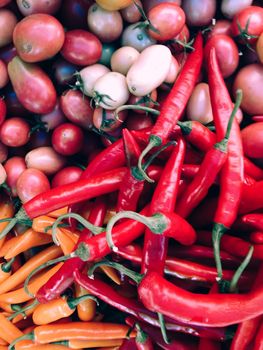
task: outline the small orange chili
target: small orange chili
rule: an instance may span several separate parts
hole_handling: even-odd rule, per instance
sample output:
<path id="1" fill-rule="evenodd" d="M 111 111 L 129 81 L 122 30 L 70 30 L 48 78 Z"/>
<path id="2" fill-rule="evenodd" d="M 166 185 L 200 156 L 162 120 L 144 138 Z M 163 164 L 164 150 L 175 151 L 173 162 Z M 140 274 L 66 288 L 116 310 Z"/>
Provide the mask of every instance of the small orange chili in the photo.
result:
<path id="1" fill-rule="evenodd" d="M 0 295 L 0 302 L 3 302 L 11 304 L 19 304 L 30 300 L 32 297 L 27 294 L 24 289 L 24 287 L 21 287 L 20 289 L 14 290 L 11 291 Z M 57 264 L 57 265 L 36 277 L 33 282 L 30 283 L 28 287 L 31 293 L 34 294 L 39 290 L 39 288 L 43 286 L 49 279 L 52 276 L 57 272 L 62 265 L 63 264 Z"/>
<path id="2" fill-rule="evenodd" d="M 77 310 L 78 316 L 81 321 L 92 321 L 96 314 L 96 304 L 94 300 L 90 299 L 84 299 L 86 300 L 82 300 L 77 306 Z M 75 287 L 75 293 L 76 297 L 80 297 L 83 296 L 89 292 L 78 284 L 76 284 Z"/>
<path id="3" fill-rule="evenodd" d="M 68 340 L 79 340 L 114 339 L 118 339 L 125 338 L 130 328 L 127 325 L 111 323 L 93 322 L 72 322 L 70 323 L 59 324 L 45 325 L 37 326 L 32 333 L 24 335 L 18 338 L 12 343 L 10 347 L 14 346 L 17 343 L 22 340 L 32 340 L 39 344 L 44 344 L 61 341 Z M 130 335 L 132 337 L 136 337 L 136 332 L 132 331 Z"/>
<path id="4" fill-rule="evenodd" d="M 16 256 L 21 253 L 26 251 L 34 247 L 45 245 L 52 242 L 52 238 L 48 235 L 41 233 L 39 233 L 30 228 L 23 233 L 23 234 L 13 238 L 9 241 L 7 242 L 11 244 L 9 248 L 6 252 L 4 258 L 6 259 L 10 259 Z"/>
<path id="5" fill-rule="evenodd" d="M 1 195 L 0 200 L 0 220 L 9 218 L 13 216 L 14 214 L 14 208 L 12 202 L 5 196 Z M 0 222 L 0 233 L 8 224 L 8 222 Z M 0 248 L 1 248 L 5 241 L 5 237 L 1 239 L 0 240 Z"/>
<path id="6" fill-rule="evenodd" d="M 74 349 L 79 349 L 83 348 L 87 349 L 89 348 L 106 347 L 119 346 L 122 344 L 123 340 L 123 338 L 121 339 L 112 339 L 104 340 L 106 339 L 88 340 L 69 340 L 68 343 L 69 348 Z"/>
<path id="7" fill-rule="evenodd" d="M 34 256 L 29 260 L 22 266 L 21 266 L 19 270 L 14 273 L 7 279 L 2 283 L 0 285 L 0 294 L 6 293 L 7 292 L 13 289 L 25 281 L 26 278 L 35 268 L 52 259 L 54 259 L 60 256 L 62 252 L 61 253 L 61 248 L 53 245 L 53 246 L 49 247 L 41 252 Z"/>
<path id="8" fill-rule="evenodd" d="M 48 213 L 48 217 L 49 216 L 56 219 L 62 215 L 64 215 L 68 213 L 68 207 L 66 206 Z"/>
<path id="9" fill-rule="evenodd" d="M 24 334 L 24 333 L 20 331 L 17 327 L 8 320 L 7 319 L 4 315 L 0 313 L 0 333 L 3 340 L 10 344 L 17 338 L 25 335 Z"/>
<path id="10" fill-rule="evenodd" d="M 97 300 L 93 295 L 88 294 L 75 298 L 69 298 L 67 299 L 63 297 L 51 301 L 45 304 L 41 304 L 37 306 L 33 313 L 32 317 L 33 321 L 36 325 L 46 325 L 50 323 L 69 316 L 73 314 L 76 308 L 79 303 L 88 299 L 92 299 L 92 300 L 97 302 Z"/>

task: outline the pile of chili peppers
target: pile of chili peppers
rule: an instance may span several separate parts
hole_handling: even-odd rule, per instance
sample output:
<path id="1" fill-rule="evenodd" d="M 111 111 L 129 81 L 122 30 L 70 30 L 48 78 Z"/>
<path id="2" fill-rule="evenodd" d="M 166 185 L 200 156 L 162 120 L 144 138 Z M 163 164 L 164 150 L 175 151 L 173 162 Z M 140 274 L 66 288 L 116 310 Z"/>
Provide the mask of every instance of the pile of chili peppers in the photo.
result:
<path id="1" fill-rule="evenodd" d="M 215 130 L 196 121 L 186 122 L 181 119 L 198 78 L 203 62 L 203 40 L 201 31 L 195 38 L 193 48 L 161 108 L 153 127 L 137 131 L 122 130 L 122 137 L 96 155 L 86 168 L 78 181 L 57 187 L 36 196 L 22 205 L 16 213 L 8 196 L 2 194 L 0 206 L 0 255 L 3 259 L 0 270 L 0 349 L 101 349 L 135 349 L 144 350 L 159 349 L 206 350 L 229 349 L 233 350 L 262 349 L 263 339 L 263 195 L 263 171 L 243 155 L 239 125 L 234 117 L 242 99 L 242 91 L 238 91 L 234 107 L 218 65 L 215 51 L 211 49 L 206 62 Z M 18 223 L 28 227 L 22 235 L 13 235 L 12 230 Z M 23 253 L 27 260 L 20 260 Z M 34 248 L 34 255 L 29 254 Z"/>

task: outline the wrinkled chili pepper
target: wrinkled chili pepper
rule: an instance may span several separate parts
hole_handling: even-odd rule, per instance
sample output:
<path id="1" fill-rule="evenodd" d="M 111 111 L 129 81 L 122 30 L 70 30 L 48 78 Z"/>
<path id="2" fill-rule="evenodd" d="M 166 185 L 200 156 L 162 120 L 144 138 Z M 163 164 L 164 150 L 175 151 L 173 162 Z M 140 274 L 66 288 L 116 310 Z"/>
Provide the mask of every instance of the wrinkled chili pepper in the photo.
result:
<path id="1" fill-rule="evenodd" d="M 184 111 L 187 103 L 190 97 L 200 72 L 203 58 L 203 45 L 202 34 L 199 32 L 193 45 L 194 49 L 188 56 L 184 65 L 176 81 L 163 104 L 159 116 L 158 116 L 155 124 L 151 130 L 148 144 L 141 154 L 138 164 L 139 169 L 147 180 L 151 182 L 152 180 L 143 170 L 142 165 L 142 161 L 146 154 L 153 148 L 162 144 L 166 143 L 170 133 L 171 133 Z"/>
<path id="2" fill-rule="evenodd" d="M 220 183 L 220 190 L 217 208 L 214 219 L 214 225 L 212 234 L 215 253 L 215 258 L 219 279 L 221 279 L 223 273 L 220 258 L 220 240 L 224 232 L 231 227 L 237 216 L 241 195 L 244 173 L 243 156 L 242 143 L 239 125 L 235 118 L 232 129 L 230 139 L 228 145 L 228 154 L 227 159 L 221 170 Z M 217 140 L 222 140 L 226 132 L 228 121 L 233 109 L 233 105 L 218 64 L 215 49 L 212 48 L 208 57 L 208 78 L 210 95 L 214 121 L 216 129 Z"/>
<path id="3" fill-rule="evenodd" d="M 181 197 L 176 207 L 176 212 L 183 217 L 188 217 L 193 210 L 206 196 L 210 187 L 214 184 L 216 177 L 224 165 L 227 160 L 228 156 L 228 145 L 230 141 L 230 135 L 235 116 L 236 113 L 241 103 L 242 97 L 242 91 L 238 89 L 237 94 L 237 100 L 234 108 L 232 111 L 227 124 L 227 129 L 225 135 L 221 141 L 214 144 L 214 146 L 207 152 L 198 172 Z"/>

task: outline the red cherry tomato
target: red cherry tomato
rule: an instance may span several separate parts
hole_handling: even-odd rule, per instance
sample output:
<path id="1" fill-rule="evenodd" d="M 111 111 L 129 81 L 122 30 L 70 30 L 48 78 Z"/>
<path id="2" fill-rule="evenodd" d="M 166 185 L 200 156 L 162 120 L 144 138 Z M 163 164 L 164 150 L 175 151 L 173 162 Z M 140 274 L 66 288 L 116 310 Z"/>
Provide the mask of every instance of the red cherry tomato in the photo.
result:
<path id="1" fill-rule="evenodd" d="M 207 58 L 211 48 L 215 48 L 218 61 L 223 77 L 226 78 L 233 74 L 237 68 L 239 63 L 239 54 L 237 46 L 232 38 L 224 34 L 220 34 L 214 35 L 207 41 L 205 48 L 205 57 Z"/>
<path id="2" fill-rule="evenodd" d="M 15 118 L 11 118 L 7 119 L 2 123 L 0 131 L 0 138 L 1 142 L 10 147 L 17 147 L 25 145 L 28 141 L 30 137 L 30 127 L 28 123 L 23 119 L 18 117 L 13 117 Z"/>
<path id="3" fill-rule="evenodd" d="M 52 187 L 57 187 L 65 184 L 70 183 L 77 181 L 80 177 L 83 171 L 80 167 L 74 166 L 69 166 L 62 169 L 56 173 L 51 182 Z"/>
<path id="4" fill-rule="evenodd" d="M 252 158 L 263 158 L 263 122 L 258 122 L 249 125 L 242 130 L 241 132 L 243 144 L 243 147 L 245 155 Z"/>
<path id="5" fill-rule="evenodd" d="M 13 41 L 19 55 L 25 62 L 37 62 L 51 58 L 59 52 L 64 42 L 65 37 L 64 30 L 60 22 L 54 17 L 48 14 L 38 13 L 26 17 L 19 22 L 16 26 L 13 33 Z"/>
<path id="6" fill-rule="evenodd" d="M 7 175 L 7 177 L 6 182 L 9 187 L 11 190 L 11 192 L 14 197 L 17 196 L 17 192 L 16 183 L 18 178 L 26 168 L 26 164 L 24 158 L 25 157 L 20 157 L 16 156 L 8 159 L 4 165 Z"/>
<path id="7" fill-rule="evenodd" d="M 5 100 L 2 98 L 0 98 L 0 125 L 2 124 L 6 117 L 7 108 Z"/>
<path id="8" fill-rule="evenodd" d="M 0 89 L 6 86 L 8 82 L 9 78 L 8 76 L 7 67 L 4 61 L 0 59 Z"/>
<path id="9" fill-rule="evenodd" d="M 7 9 L 0 9 L 0 47 L 3 47 L 8 44 L 12 42 L 12 37 L 14 29 L 17 23 L 17 19 L 13 12 Z"/>
<path id="10" fill-rule="evenodd" d="M 75 90 L 67 90 L 61 95 L 60 100 L 60 106 L 67 119 L 76 124 L 88 130 L 92 125 L 92 119 L 93 111 L 90 105 L 90 100 L 79 91 Z"/>
<path id="11" fill-rule="evenodd" d="M 182 7 L 185 13 L 186 17 L 186 23 L 190 26 L 198 26 L 198 27 L 211 24 L 212 19 L 214 16 L 216 12 L 216 0 L 202 0 L 202 4 L 200 1 L 194 0 L 184 0 L 182 3 Z"/>
<path id="12" fill-rule="evenodd" d="M 84 66 L 90 65 L 97 62 L 100 58 L 102 53 L 102 45 L 99 39 L 93 34 L 87 31 L 78 29 L 66 32 L 64 44 L 61 50 L 62 56 L 68 61 L 72 63 L 77 65 Z"/>
<path id="13" fill-rule="evenodd" d="M 258 37 L 263 31 L 263 8 L 258 6 L 249 6 L 237 13 L 234 17 L 232 23 L 232 32 L 234 36 L 238 37 L 238 42 L 245 44 L 251 44 L 256 42 Z"/>
<path id="14" fill-rule="evenodd" d="M 57 12 L 62 2 L 62 0 L 48 0 L 50 1 L 44 0 L 36 0 L 38 1 L 32 0 L 25 0 L 27 1 L 21 0 L 16 0 L 18 8 L 23 15 L 26 16 L 38 13 L 42 13 L 53 14 Z"/>
<path id="15" fill-rule="evenodd" d="M 17 190 L 17 194 L 21 201 L 24 203 L 28 201 L 37 195 L 44 192 L 49 190 L 50 188 L 50 184 L 48 179 L 46 175 L 41 171 L 37 169 L 31 168 L 23 171 L 17 180 L 16 185 Z"/>
<path id="16" fill-rule="evenodd" d="M 52 135 L 52 143 L 53 147 L 59 154 L 66 155 L 72 155 L 78 153 L 81 149 L 83 145 L 84 139 L 84 135 L 82 129 L 76 125 L 71 123 L 64 123 L 55 128 Z"/>
<path id="17" fill-rule="evenodd" d="M 148 17 L 151 24 L 155 29 L 150 26 L 148 30 L 151 37 L 157 40 L 163 40 L 161 41 L 169 40 L 173 38 L 178 34 L 179 34 L 183 27 L 185 23 L 185 14 L 181 7 L 175 4 L 171 3 L 165 3 L 154 6 L 149 12 Z"/>

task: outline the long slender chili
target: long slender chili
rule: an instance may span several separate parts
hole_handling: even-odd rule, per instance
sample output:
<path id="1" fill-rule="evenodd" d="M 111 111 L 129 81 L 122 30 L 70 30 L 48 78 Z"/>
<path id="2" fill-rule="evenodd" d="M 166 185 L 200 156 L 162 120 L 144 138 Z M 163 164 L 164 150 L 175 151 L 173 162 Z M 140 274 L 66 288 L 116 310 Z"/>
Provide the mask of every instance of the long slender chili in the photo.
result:
<path id="1" fill-rule="evenodd" d="M 237 94 L 237 98 L 235 106 L 231 113 L 228 123 L 226 132 L 224 138 L 217 143 L 207 152 L 198 172 L 181 197 L 176 208 L 176 212 L 183 217 L 188 217 L 194 208 L 204 199 L 207 194 L 210 187 L 214 184 L 216 177 L 224 165 L 228 157 L 228 145 L 230 141 L 230 136 L 231 130 L 236 113 L 241 103 L 242 97 L 242 91 L 238 89 Z M 218 257 L 215 258 L 218 260 Z"/>
<path id="2" fill-rule="evenodd" d="M 161 212 L 170 213 L 174 211 L 176 201 L 178 192 L 182 166 L 184 161 L 185 153 L 185 141 L 181 138 L 180 138 L 164 168 L 162 175 L 156 187 L 152 197 L 150 208 L 150 214 L 154 214 Z M 141 270 L 144 273 L 149 270 L 153 270 L 163 274 L 166 256 L 167 256 L 168 238 L 162 235 L 156 235 L 148 229 L 146 229 L 145 233 L 143 249 L 143 258 Z"/>
<path id="3" fill-rule="evenodd" d="M 231 132 L 228 148 L 228 157 L 221 171 L 220 184 L 220 190 L 218 204 L 214 219 L 213 235 L 216 263 L 218 271 L 218 276 L 220 280 L 223 274 L 222 269 L 219 252 L 220 240 L 224 232 L 231 227 L 237 216 L 241 195 L 244 172 L 242 144 L 240 129 L 235 119 Z M 210 95 L 214 121 L 216 128 L 217 139 L 220 140 L 224 137 L 226 130 L 229 118 L 233 109 L 233 105 L 227 88 L 223 78 L 217 61 L 215 49 L 211 49 L 208 58 L 208 76 Z"/>
<path id="4" fill-rule="evenodd" d="M 152 181 L 143 170 L 142 165 L 142 161 L 146 154 L 153 148 L 162 144 L 166 143 L 167 139 L 185 110 L 186 105 L 190 97 L 200 72 L 203 59 L 203 41 L 201 32 L 199 32 L 196 38 L 193 46 L 194 50 L 189 54 L 180 74 L 172 88 L 162 107 L 156 122 L 151 131 L 149 138 L 149 143 L 141 154 L 138 164 L 140 170 L 148 181 Z"/>
<path id="5" fill-rule="evenodd" d="M 73 274 L 75 270 L 82 270 L 85 264 L 86 263 L 79 258 L 75 257 L 65 262 L 59 270 L 51 277 L 49 281 L 42 286 L 38 291 L 36 297 L 41 303 L 44 303 L 51 300 L 59 297 L 65 289 L 69 287 L 73 283 L 74 279 Z M 103 223 L 106 212 L 106 204 L 98 198 L 90 212 L 89 221 L 95 225 L 100 225 Z M 91 236 L 91 231 L 84 229 L 79 238 L 78 242 L 75 247 L 76 249 L 80 243 L 88 240 Z"/>

